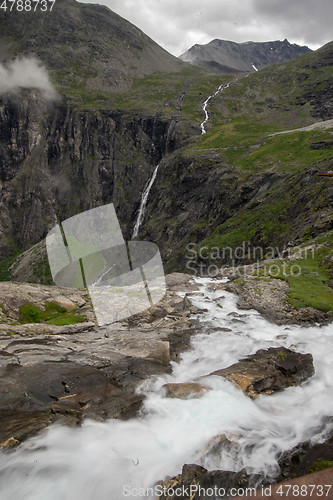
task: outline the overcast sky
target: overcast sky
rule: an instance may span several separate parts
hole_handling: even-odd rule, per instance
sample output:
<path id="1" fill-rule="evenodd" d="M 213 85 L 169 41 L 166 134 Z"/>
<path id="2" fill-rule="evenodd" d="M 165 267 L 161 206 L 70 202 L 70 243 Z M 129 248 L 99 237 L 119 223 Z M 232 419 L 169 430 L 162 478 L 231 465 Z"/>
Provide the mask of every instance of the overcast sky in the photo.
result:
<path id="1" fill-rule="evenodd" d="M 97 0 L 79 0 L 85 3 L 97 3 L 106 5 L 114 11 L 140 28 L 163 47 L 174 55 L 178 56 L 196 43 L 204 44 L 216 38 L 240 42 L 282 40 L 286 38 L 292 43 L 307 45 L 312 49 L 316 49 L 333 39 L 333 0 L 327 0 Z"/>

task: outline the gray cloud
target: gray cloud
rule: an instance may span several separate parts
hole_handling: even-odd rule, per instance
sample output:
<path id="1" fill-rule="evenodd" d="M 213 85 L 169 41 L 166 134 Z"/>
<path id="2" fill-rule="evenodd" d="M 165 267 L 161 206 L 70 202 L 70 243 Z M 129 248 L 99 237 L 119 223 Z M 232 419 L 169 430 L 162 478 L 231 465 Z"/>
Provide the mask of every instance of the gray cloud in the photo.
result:
<path id="1" fill-rule="evenodd" d="M 103 3 L 123 17 L 130 21 L 170 52 L 177 56 L 196 43 L 207 43 L 213 39 L 218 38 L 241 42 L 252 40 L 257 41 L 264 41 L 287 38 L 290 42 L 308 45 L 312 48 L 316 48 L 332 40 L 332 33 L 333 0 L 160 0 L 80 0 L 86 3 Z"/>
<path id="2" fill-rule="evenodd" d="M 18 58 L 10 62 L 6 65 L 0 63 L 0 94 L 7 92 L 16 92 L 20 87 L 29 88 L 35 88 L 41 91 L 43 95 L 46 99 L 52 99 L 56 98 L 56 93 L 50 80 L 47 71 L 37 59 L 29 57 L 25 57 L 23 58 Z"/>

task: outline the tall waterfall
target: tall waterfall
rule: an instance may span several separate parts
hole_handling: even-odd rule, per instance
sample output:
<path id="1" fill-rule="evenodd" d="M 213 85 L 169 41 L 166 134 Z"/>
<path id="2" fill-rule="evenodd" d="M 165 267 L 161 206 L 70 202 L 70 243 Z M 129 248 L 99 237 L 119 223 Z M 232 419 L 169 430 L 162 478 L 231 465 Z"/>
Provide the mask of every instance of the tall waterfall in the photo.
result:
<path id="1" fill-rule="evenodd" d="M 149 193 L 156 178 L 157 173 L 159 166 L 158 164 L 154 171 L 143 192 L 141 199 L 139 210 L 136 222 L 134 228 L 132 236 L 132 240 L 133 239 L 138 236 L 139 230 L 142 223 L 144 219 L 145 211 Z"/>
<path id="2" fill-rule="evenodd" d="M 200 124 L 201 128 L 202 134 L 205 134 L 207 132 L 205 128 L 205 125 L 209 119 L 209 115 L 207 111 L 207 108 L 208 104 L 212 98 L 216 96 L 221 90 L 224 90 L 229 87 L 229 84 L 221 84 L 215 92 L 215 93 L 209 96 L 203 104 L 202 108 L 205 114 L 205 120 Z"/>

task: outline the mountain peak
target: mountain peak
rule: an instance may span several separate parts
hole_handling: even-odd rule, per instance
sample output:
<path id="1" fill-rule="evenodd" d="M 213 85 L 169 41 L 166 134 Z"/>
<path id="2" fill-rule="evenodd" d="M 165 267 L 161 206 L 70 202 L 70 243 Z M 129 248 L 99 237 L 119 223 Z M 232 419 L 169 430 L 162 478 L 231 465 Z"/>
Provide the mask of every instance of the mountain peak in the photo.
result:
<path id="1" fill-rule="evenodd" d="M 217 73 L 244 72 L 252 72 L 274 64 L 287 62 L 297 58 L 311 51 L 308 47 L 290 43 L 287 39 L 280 41 L 257 42 L 249 41 L 240 43 L 219 39 L 215 39 L 205 45 L 195 45 L 179 57 L 182 60 Z"/>

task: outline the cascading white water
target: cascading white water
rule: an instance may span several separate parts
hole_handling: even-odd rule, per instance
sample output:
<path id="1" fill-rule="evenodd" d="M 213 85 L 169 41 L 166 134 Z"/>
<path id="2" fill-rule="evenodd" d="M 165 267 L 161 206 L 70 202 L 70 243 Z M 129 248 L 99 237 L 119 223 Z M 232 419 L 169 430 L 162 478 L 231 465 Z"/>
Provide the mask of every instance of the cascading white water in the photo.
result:
<path id="1" fill-rule="evenodd" d="M 303 328 L 298 326 L 278 326 L 269 323 L 255 311 L 241 311 L 237 309 L 235 296 L 222 290 L 214 291 L 209 289 L 208 279 L 201 279 L 204 295 L 193 298 L 194 304 L 207 310 L 197 317 L 203 327 L 202 332 L 193 338 L 192 349 L 183 354 L 181 363 L 173 363 L 173 374 L 153 378 L 143 383 L 141 389 L 147 396 L 141 416 L 126 422 L 111 420 L 104 423 L 88 421 L 79 430 L 57 425 L 51 426 L 47 432 L 26 442 L 16 452 L 0 453 L 0 484 L 1 500 L 114 500 L 143 497 L 143 489 L 151 487 L 157 480 L 179 473 L 184 463 L 198 463 L 209 469 L 239 470 L 245 467 L 254 472 L 263 472 L 269 475 L 277 473 L 277 455 L 308 439 L 319 441 L 328 430 L 324 423 L 324 418 L 333 415 L 333 343 L 332 326 Z M 253 402 L 231 383 L 218 377 L 206 375 L 217 369 L 226 367 L 258 349 L 278 346 L 293 347 L 300 352 L 312 352 L 316 374 L 301 386 L 290 388 L 270 396 L 263 395 Z M 165 398 L 163 386 L 166 382 L 193 382 L 199 378 L 214 389 L 201 398 L 185 400 Z M 237 447 L 213 455 L 208 452 L 207 445 L 211 438 L 222 434 L 237 435 Z M 143 498 L 155 498 L 149 494 Z"/>
<path id="2" fill-rule="evenodd" d="M 159 166 L 158 164 L 154 171 L 143 192 L 141 199 L 140 205 L 136 222 L 134 228 L 132 236 L 132 240 L 133 239 L 138 236 L 139 230 L 142 223 L 144 219 L 145 211 L 149 193 L 155 181 Z"/>
<path id="3" fill-rule="evenodd" d="M 208 121 L 209 119 L 209 115 L 207 109 L 208 104 L 212 98 L 216 96 L 221 90 L 224 90 L 229 87 L 229 84 L 221 84 L 215 92 L 215 93 L 209 96 L 203 104 L 202 108 L 205 114 L 205 120 L 201 123 L 200 127 L 201 127 L 202 134 L 205 134 L 206 132 L 205 125 Z"/>

